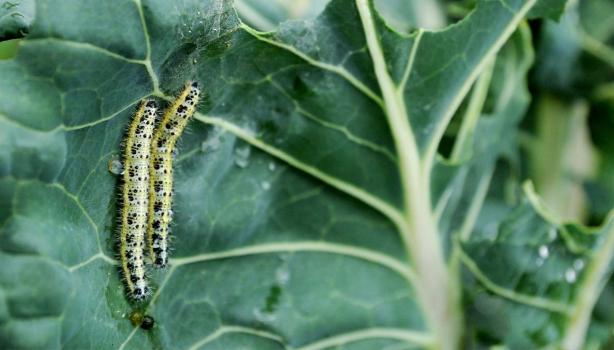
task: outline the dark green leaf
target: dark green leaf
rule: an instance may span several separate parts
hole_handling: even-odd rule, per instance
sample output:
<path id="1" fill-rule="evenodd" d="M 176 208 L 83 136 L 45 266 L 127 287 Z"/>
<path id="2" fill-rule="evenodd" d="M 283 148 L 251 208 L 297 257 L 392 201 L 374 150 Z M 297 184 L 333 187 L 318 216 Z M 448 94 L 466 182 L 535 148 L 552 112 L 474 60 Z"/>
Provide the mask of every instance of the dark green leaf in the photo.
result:
<path id="1" fill-rule="evenodd" d="M 442 30 L 401 34 L 389 28 L 369 1 L 335 0 L 314 20 L 282 23 L 275 33 L 260 33 L 239 21 L 229 1 L 114 1 L 95 2 L 39 0 L 31 34 L 21 42 L 15 60 L 0 61 L 0 195 L 1 264 L 8 267 L 0 272 L 0 342 L 14 348 L 192 348 L 323 349 L 337 346 L 350 349 L 390 347 L 452 349 L 459 345 L 463 311 L 459 299 L 463 288 L 446 264 L 458 261 L 460 250 L 447 251 L 459 233 L 454 230 L 461 216 L 480 213 L 483 182 L 492 174 L 498 156 L 515 152 L 514 131 L 527 103 L 525 76 L 532 53 L 526 27 L 495 57 L 537 1 L 481 1 L 463 21 Z M 182 141 L 175 168 L 175 225 L 171 267 L 150 276 L 156 292 L 145 305 L 128 302 L 115 262 L 117 180 L 108 165 L 119 153 L 121 138 L 139 100 L 149 95 L 165 105 L 188 79 L 197 79 L 204 87 L 204 101 Z M 438 150 L 450 121 L 480 75 L 475 91 L 486 93 L 463 132 L 466 137 L 448 170 L 440 168 Z M 592 237 L 552 254 L 552 259 L 613 250 Z M 134 327 L 128 319 L 134 310 L 153 316 L 156 325 L 149 331 Z M 475 234 L 464 248 L 478 262 L 499 245 L 478 249 L 480 234 Z M 559 328 L 545 334 L 544 341 L 566 340 Z M 438 201 L 447 190 L 455 201 L 443 202 L 441 215 L 437 216 Z M 526 303 L 515 309 L 540 314 L 540 306 Z M 530 232 L 521 232 L 516 241 L 530 247 Z M 465 289 L 470 297 L 480 285 L 470 280 Z M 523 228 L 520 214 L 504 224 Z M 577 289 L 569 288 L 560 294 L 573 300 Z M 585 239 L 582 228 L 566 227 L 573 234 Z"/>

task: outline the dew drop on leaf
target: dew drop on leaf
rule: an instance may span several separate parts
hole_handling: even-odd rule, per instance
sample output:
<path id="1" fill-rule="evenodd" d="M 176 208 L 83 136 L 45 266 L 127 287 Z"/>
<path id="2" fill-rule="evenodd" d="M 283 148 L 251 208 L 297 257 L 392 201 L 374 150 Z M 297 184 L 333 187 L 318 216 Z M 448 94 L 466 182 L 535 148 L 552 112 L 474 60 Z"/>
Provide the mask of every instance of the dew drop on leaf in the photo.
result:
<path id="1" fill-rule="evenodd" d="M 290 274 L 287 268 L 288 267 L 284 265 L 276 270 L 276 278 L 277 282 L 281 285 L 286 285 L 290 278 Z"/>
<path id="2" fill-rule="evenodd" d="M 577 276 L 576 271 L 572 268 L 570 268 L 565 271 L 565 280 L 569 283 L 574 283 L 576 280 Z"/>
<path id="3" fill-rule="evenodd" d="M 540 257 L 538 259 L 537 257 L 536 263 L 537 267 L 541 267 L 544 263 L 545 261 L 546 260 Z"/>
<path id="4" fill-rule="evenodd" d="M 219 149 L 219 148 L 221 144 L 220 140 L 217 136 L 202 142 L 201 147 L 201 151 L 204 152 L 213 152 Z"/>
<path id="5" fill-rule="evenodd" d="M 580 259 L 576 259 L 573 264 L 574 269 L 577 271 L 581 270 L 583 269 L 585 264 L 584 260 Z"/>
<path id="6" fill-rule="evenodd" d="M 270 182 L 266 181 L 263 181 L 261 184 L 262 189 L 266 191 L 268 191 L 271 187 L 271 186 Z"/>
<path id="7" fill-rule="evenodd" d="M 245 146 L 236 148 L 234 154 L 234 160 L 236 165 L 241 168 L 246 168 L 249 163 L 250 149 L 249 144 Z"/>
<path id="8" fill-rule="evenodd" d="M 548 237 L 549 241 L 554 241 L 556 239 L 557 235 L 557 231 L 555 227 L 551 227 L 548 232 Z"/>
<path id="9" fill-rule="evenodd" d="M 268 167 L 270 171 L 274 171 L 276 168 L 276 166 L 274 162 L 270 162 L 268 166 Z"/>
<path id="10" fill-rule="evenodd" d="M 254 309 L 253 312 L 254 315 L 257 320 L 266 323 L 270 323 L 276 320 L 275 314 L 265 313 L 258 309 Z"/>
<path id="11" fill-rule="evenodd" d="M 123 173 L 123 166 L 117 155 L 113 155 L 115 156 L 112 156 L 108 163 L 108 171 L 115 175 L 122 175 Z"/>
<path id="12" fill-rule="evenodd" d="M 545 245 L 543 245 L 539 247 L 538 251 L 540 258 L 544 259 L 548 258 L 549 254 L 549 248 Z"/>

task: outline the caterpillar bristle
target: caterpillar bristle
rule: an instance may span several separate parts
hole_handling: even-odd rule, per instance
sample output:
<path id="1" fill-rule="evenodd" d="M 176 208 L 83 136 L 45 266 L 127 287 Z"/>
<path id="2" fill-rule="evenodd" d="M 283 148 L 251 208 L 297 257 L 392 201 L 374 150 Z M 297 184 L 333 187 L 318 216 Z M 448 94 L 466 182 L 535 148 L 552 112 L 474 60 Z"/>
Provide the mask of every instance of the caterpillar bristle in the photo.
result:
<path id="1" fill-rule="evenodd" d="M 120 214 L 119 255 L 121 263 L 121 269 L 128 294 L 133 300 L 142 301 L 149 295 L 149 289 L 146 277 L 146 268 L 144 264 L 145 234 L 147 221 L 149 172 L 149 160 L 151 136 L 154 128 L 153 122 L 156 114 L 155 103 L 149 100 L 144 100 L 139 103 L 137 111 L 128 129 L 123 147 L 124 171 L 120 188 L 122 193 Z"/>
<path id="2" fill-rule="evenodd" d="M 166 266 L 168 261 L 168 237 L 170 233 L 170 225 L 172 221 L 173 179 L 173 166 L 174 154 L 178 141 L 194 111 L 200 95 L 200 90 L 196 81 L 188 81 L 176 99 L 166 110 L 153 136 L 152 143 L 149 196 L 149 213 L 147 235 L 149 254 L 155 267 L 162 268 Z"/>

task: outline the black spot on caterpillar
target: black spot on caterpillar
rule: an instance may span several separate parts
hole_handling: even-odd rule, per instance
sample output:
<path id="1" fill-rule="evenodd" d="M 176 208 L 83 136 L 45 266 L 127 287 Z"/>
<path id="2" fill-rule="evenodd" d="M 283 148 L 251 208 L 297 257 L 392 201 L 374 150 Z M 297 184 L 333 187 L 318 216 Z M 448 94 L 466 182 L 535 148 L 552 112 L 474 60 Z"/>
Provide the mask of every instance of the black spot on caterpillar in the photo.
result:
<path id="1" fill-rule="evenodd" d="M 150 257 L 157 268 L 164 268 L 168 262 L 168 239 L 170 232 L 170 224 L 172 220 L 173 167 L 173 156 L 176 143 L 194 112 L 200 96 L 200 88 L 196 82 L 188 82 L 177 98 L 165 112 L 153 135 L 151 153 L 151 164 L 149 170 L 149 200 L 147 238 Z"/>
<path id="2" fill-rule="evenodd" d="M 149 178 L 149 156 L 151 151 L 150 142 L 153 131 L 153 123 L 156 117 L 156 107 L 154 101 L 142 101 L 129 127 L 124 146 L 124 160 L 123 168 L 128 170 L 122 173 L 123 184 L 122 189 L 122 205 L 120 215 L 119 253 L 122 273 L 130 296 L 137 301 L 143 300 L 150 292 L 145 276 L 144 255 L 144 245 L 147 219 Z"/>

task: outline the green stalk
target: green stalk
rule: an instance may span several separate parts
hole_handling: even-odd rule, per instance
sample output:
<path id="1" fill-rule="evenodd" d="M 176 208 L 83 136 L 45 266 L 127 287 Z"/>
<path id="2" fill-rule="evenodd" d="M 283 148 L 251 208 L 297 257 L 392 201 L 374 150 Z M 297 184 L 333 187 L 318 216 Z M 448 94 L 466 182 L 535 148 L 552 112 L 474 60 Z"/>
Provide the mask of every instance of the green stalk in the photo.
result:
<path id="1" fill-rule="evenodd" d="M 359 11 L 378 82 L 383 94 L 386 112 L 398 154 L 404 202 L 403 221 L 399 228 L 408 254 L 414 264 L 417 276 L 416 292 L 430 328 L 434 333 L 435 343 L 433 347 L 437 349 L 452 350 L 458 347 L 461 332 L 458 289 L 452 280 L 446 265 L 437 227 L 431 207 L 429 179 L 424 174 L 419 153 L 409 122 L 402 89 L 398 90 L 387 70 L 385 59 L 377 34 L 369 2 L 368 0 L 357 0 L 357 6 Z"/>

